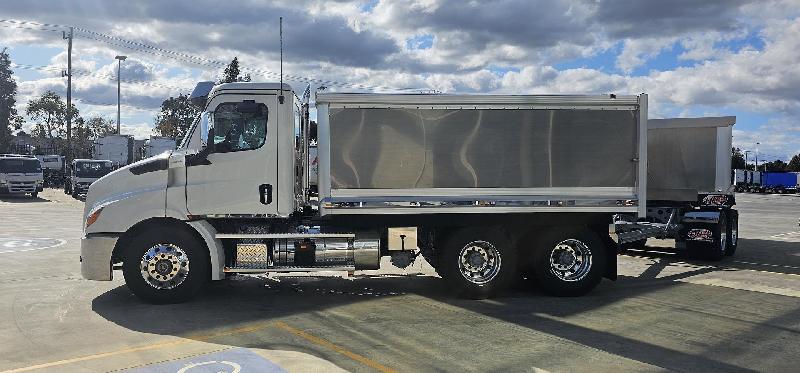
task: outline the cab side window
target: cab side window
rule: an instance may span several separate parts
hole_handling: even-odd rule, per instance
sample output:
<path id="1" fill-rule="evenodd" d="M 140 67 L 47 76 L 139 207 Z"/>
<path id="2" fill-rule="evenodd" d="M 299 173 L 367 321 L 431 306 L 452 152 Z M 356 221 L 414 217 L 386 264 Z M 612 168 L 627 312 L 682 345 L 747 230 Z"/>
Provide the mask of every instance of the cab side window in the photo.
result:
<path id="1" fill-rule="evenodd" d="M 212 121 L 214 151 L 219 153 L 251 150 L 260 148 L 266 142 L 268 111 L 265 104 L 245 101 L 237 103 L 224 103 L 219 105 L 214 112 Z"/>

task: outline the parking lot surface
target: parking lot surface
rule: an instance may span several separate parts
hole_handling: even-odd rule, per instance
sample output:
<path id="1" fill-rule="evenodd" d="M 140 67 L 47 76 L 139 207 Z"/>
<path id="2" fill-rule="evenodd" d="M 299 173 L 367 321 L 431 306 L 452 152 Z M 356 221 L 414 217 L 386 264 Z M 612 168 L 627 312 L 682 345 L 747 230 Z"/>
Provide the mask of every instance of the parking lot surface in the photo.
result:
<path id="1" fill-rule="evenodd" d="M 0 195 L 0 371 L 96 372 L 101 371 L 240 371 L 586 371 L 797 371 L 800 342 L 800 196 L 737 194 L 740 217 L 740 244 L 736 256 L 712 263 L 685 259 L 664 243 L 649 241 L 648 250 L 619 257 L 619 280 L 605 281 L 589 295 L 576 298 L 553 298 L 532 289 L 520 288 L 500 298 L 478 302 L 449 297 L 442 282 L 425 263 L 416 263 L 406 270 L 358 271 L 353 278 L 336 272 L 324 276 L 242 276 L 211 284 L 206 292 L 189 303 L 157 306 L 142 303 L 127 290 L 118 271 L 111 283 L 81 280 L 78 258 L 80 248 L 82 203 L 56 190 L 47 190 L 36 199 Z"/>

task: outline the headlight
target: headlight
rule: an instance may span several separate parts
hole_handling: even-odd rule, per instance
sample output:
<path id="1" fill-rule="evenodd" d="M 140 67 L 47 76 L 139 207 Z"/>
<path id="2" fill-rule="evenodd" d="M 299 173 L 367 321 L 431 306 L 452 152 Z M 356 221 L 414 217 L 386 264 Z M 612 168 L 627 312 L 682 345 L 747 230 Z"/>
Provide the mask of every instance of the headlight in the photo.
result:
<path id="1" fill-rule="evenodd" d="M 7 185 L 7 181 L 5 180 L 0 180 L 0 186 L 4 186 Z"/>
<path id="2" fill-rule="evenodd" d="M 87 228 L 97 221 L 101 213 L 103 208 L 102 207 L 93 212 L 88 216 L 87 215 L 86 224 L 86 228 Z"/>

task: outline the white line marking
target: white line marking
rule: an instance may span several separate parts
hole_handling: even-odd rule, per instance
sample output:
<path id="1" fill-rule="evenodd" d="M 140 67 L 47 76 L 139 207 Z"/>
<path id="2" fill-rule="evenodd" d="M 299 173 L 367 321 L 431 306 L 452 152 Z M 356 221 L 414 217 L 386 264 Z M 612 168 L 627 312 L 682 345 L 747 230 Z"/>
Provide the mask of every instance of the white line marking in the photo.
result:
<path id="1" fill-rule="evenodd" d="M 765 266 L 772 267 L 788 268 L 792 269 L 796 269 L 800 270 L 800 266 L 779 265 L 775 264 L 758 263 L 752 262 L 734 260 L 734 261 L 731 262 L 737 263 L 753 265 Z"/>

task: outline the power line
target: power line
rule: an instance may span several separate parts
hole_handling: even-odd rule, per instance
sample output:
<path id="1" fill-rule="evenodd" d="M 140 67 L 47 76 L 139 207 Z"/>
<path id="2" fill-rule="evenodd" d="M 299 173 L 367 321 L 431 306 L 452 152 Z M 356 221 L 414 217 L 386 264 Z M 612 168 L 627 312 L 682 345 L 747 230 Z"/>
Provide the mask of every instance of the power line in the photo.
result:
<path id="1" fill-rule="evenodd" d="M 81 27 L 74 27 L 81 38 L 92 40 L 110 45 L 153 55 L 165 57 L 199 66 L 217 69 L 227 66 L 225 62 L 202 57 L 159 47 L 148 44 L 98 32 Z M 372 90 L 395 90 L 399 91 L 418 90 L 420 88 L 406 87 L 402 88 L 344 82 L 292 75 L 284 75 L 285 80 L 317 85 Z M 7 19 L 1 19 L 1 23 L 9 23 L 15 26 L 0 26 L 7 27 L 24 27 L 35 26 L 36 30 L 51 31 L 62 31 L 70 26 Z M 281 75 L 267 69 L 243 68 L 243 72 L 277 78 Z"/>
<path id="2" fill-rule="evenodd" d="M 197 65 L 215 68 L 220 68 L 228 65 L 224 61 L 213 60 L 185 53 L 170 50 L 94 31 L 83 28 L 76 27 L 76 30 L 86 35 L 81 35 L 81 37 L 150 54 L 158 55 Z M 416 90 L 420 88 L 401 88 L 381 86 L 373 86 L 355 83 L 340 82 L 333 80 L 325 80 L 292 75 L 283 75 L 286 80 L 330 86 L 347 87 L 369 90 Z M 279 74 L 269 70 L 249 68 L 243 68 L 243 72 L 250 72 L 262 75 L 274 77 L 279 77 Z"/>

